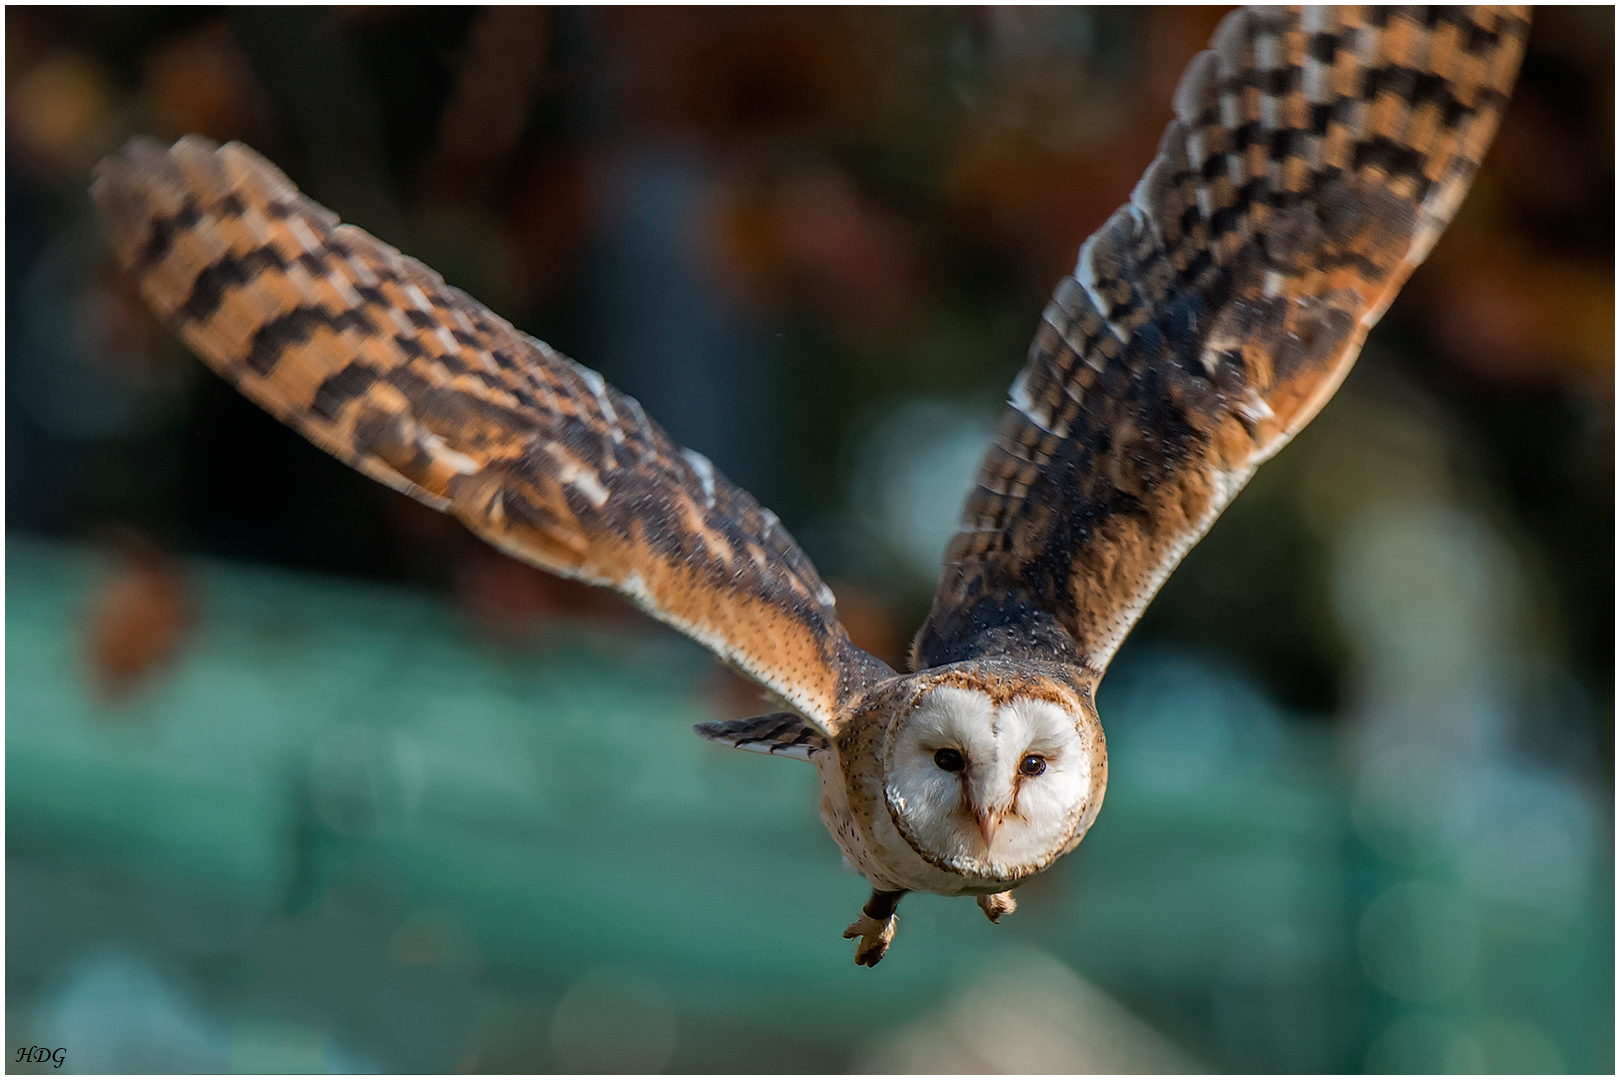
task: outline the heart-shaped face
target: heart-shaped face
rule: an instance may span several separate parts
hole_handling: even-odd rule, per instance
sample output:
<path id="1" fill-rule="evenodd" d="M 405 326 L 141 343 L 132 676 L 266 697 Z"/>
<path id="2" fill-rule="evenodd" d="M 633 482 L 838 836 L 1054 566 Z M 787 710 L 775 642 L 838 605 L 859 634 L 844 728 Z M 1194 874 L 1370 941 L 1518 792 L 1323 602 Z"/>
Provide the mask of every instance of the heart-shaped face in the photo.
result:
<path id="1" fill-rule="evenodd" d="M 998 703 L 984 691 L 948 685 L 931 689 L 894 722 L 886 742 L 885 794 L 889 812 L 902 836 L 922 858 L 943 869 L 999 882 L 1012 882 L 1039 871 L 1076 845 L 1098 810 L 1106 781 L 1106 757 L 1100 725 L 1082 702 L 1042 697 L 1015 697 Z"/>

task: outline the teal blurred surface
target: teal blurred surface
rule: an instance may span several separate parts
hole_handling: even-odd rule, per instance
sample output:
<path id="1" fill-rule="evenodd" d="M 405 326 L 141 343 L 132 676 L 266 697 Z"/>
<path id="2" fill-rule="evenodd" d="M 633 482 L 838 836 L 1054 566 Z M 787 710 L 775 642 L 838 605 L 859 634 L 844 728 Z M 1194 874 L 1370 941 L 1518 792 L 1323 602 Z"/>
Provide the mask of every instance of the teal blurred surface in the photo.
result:
<path id="1" fill-rule="evenodd" d="M 81 626 L 103 568 L 96 552 L 12 537 L 7 544 L 8 1026 L 14 1040 L 76 1030 L 83 1046 L 133 1003 L 171 1021 L 129 1021 L 139 1036 L 95 1050 L 100 1069 L 445 1070 L 823 1070 L 922 1067 L 916 1032 L 975 991 L 1003 1001 L 1055 963 L 1083 1009 L 1091 989 L 1148 1022 L 1106 1065 L 1340 1071 L 1361 1067 L 1374 1033 L 1403 1008 L 1367 979 L 1364 908 L 1385 886 L 1354 833 L 1330 729 L 1283 716 L 1241 678 L 1184 656 L 1156 655 L 1111 677 L 1102 700 L 1114 771 L 1103 816 L 1079 852 L 1019 892 L 1020 910 L 994 927 L 966 900 L 908 896 L 895 948 L 878 970 L 856 969 L 840 933 L 867 894 L 817 820 L 813 771 L 801 764 L 730 751 L 696 739 L 689 726 L 712 717 L 707 654 L 663 629 L 560 623 L 523 649 L 491 646 L 431 594 L 241 565 L 189 563 L 200 613 L 176 663 L 126 706 L 99 705 L 87 688 Z M 1520 932 L 1502 971 L 1478 963 L 1468 995 L 1540 979 L 1526 1022 L 1531 1063 L 1602 1067 L 1592 996 L 1613 968 L 1581 952 L 1602 936 L 1602 896 L 1590 896 L 1549 942 Z M 965 1042 L 965 1061 L 1073 1067 L 1090 1043 L 1029 1052 L 1034 1035 L 1007 1051 Z"/>

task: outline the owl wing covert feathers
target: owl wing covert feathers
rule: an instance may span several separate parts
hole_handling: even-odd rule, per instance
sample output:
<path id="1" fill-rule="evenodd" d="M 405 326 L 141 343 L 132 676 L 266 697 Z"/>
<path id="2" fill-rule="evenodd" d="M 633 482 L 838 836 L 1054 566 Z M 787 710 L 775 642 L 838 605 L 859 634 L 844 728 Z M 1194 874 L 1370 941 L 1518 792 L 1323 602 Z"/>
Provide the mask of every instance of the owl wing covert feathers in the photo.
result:
<path id="1" fill-rule="evenodd" d="M 227 381 L 312 442 L 376 479 L 448 513 L 506 553 L 550 571 L 613 588 L 763 684 L 829 735 L 852 700 L 893 671 L 852 644 L 836 616 L 833 595 L 776 517 L 697 454 L 674 443 L 634 400 L 607 386 L 601 377 L 522 333 L 430 270 L 302 196 L 281 172 L 247 147 L 189 136 L 169 148 L 138 138 L 99 167 L 92 193 L 117 254 L 157 314 Z"/>
<path id="2" fill-rule="evenodd" d="M 1156 158 L 1126 204 L 1082 247 L 1075 271 L 1057 286 L 951 543 L 931 613 L 913 645 L 917 669 L 995 654 L 1075 662 L 1100 674 L 1161 583 L 1253 473 L 1312 418 L 1344 379 L 1367 333 L 1454 214 L 1496 129 L 1528 33 L 1527 8 L 1238 9 L 1229 15 L 1184 75 Z"/>
<path id="3" fill-rule="evenodd" d="M 705 739 L 742 750 L 809 761 L 814 754 L 826 749 L 829 743 L 823 734 L 792 713 L 775 713 L 740 720 L 707 722 L 694 726 L 694 731 Z"/>

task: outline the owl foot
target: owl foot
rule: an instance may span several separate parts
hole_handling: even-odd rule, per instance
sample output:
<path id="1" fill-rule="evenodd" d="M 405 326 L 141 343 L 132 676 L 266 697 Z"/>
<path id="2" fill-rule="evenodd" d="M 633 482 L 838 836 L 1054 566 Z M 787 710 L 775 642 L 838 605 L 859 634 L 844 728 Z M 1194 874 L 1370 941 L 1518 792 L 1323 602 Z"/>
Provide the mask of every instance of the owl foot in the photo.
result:
<path id="1" fill-rule="evenodd" d="M 990 921 L 999 924 L 1002 916 L 1014 912 L 1017 907 L 1017 903 L 1010 891 L 996 894 L 982 895 L 977 898 L 977 903 Z"/>
<path id="2" fill-rule="evenodd" d="M 861 939 L 855 954 L 855 963 L 864 966 L 874 966 L 883 958 L 895 934 L 897 918 L 892 915 L 881 921 L 864 914 L 844 931 L 843 937 L 847 939 L 857 937 Z"/>
<path id="3" fill-rule="evenodd" d="M 855 962 L 859 965 L 873 967 L 882 959 L 894 937 L 897 923 L 895 910 L 904 891 L 889 892 L 874 890 L 860 917 L 844 931 L 843 938 L 861 938 L 855 954 Z"/>

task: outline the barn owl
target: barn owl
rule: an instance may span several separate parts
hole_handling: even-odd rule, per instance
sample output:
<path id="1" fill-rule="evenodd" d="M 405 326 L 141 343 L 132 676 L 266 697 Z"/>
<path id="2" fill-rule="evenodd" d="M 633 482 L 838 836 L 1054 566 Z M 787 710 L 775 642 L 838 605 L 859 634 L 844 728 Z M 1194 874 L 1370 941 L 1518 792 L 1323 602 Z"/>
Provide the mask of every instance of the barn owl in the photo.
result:
<path id="1" fill-rule="evenodd" d="M 617 590 L 764 686 L 784 710 L 767 716 L 699 725 L 699 735 L 739 748 L 808 761 L 818 769 L 821 819 L 873 894 L 844 936 L 857 939 L 856 962 L 875 966 L 894 938 L 897 902 L 909 890 L 974 898 L 993 922 L 1015 909 L 1011 890 L 1078 846 L 1101 808 L 1109 766 L 1093 695 L 1117 647 L 1168 575 L 1252 475 L 1318 412 L 1346 375 L 1367 334 L 1457 209 L 1497 126 L 1528 32 L 1521 8 L 1235 10 L 1185 71 L 1157 154 L 1128 200 L 1085 244 L 1048 304 L 948 549 L 933 606 L 901 673 L 851 644 L 828 588 L 776 517 L 593 372 L 521 332 L 426 268 L 304 197 L 281 172 L 247 147 L 186 136 L 169 148 L 139 137 L 99 166 L 92 193 L 114 251 L 158 316 L 228 382 L 310 440 L 369 476 L 453 516 L 497 548 L 543 569 Z"/>

